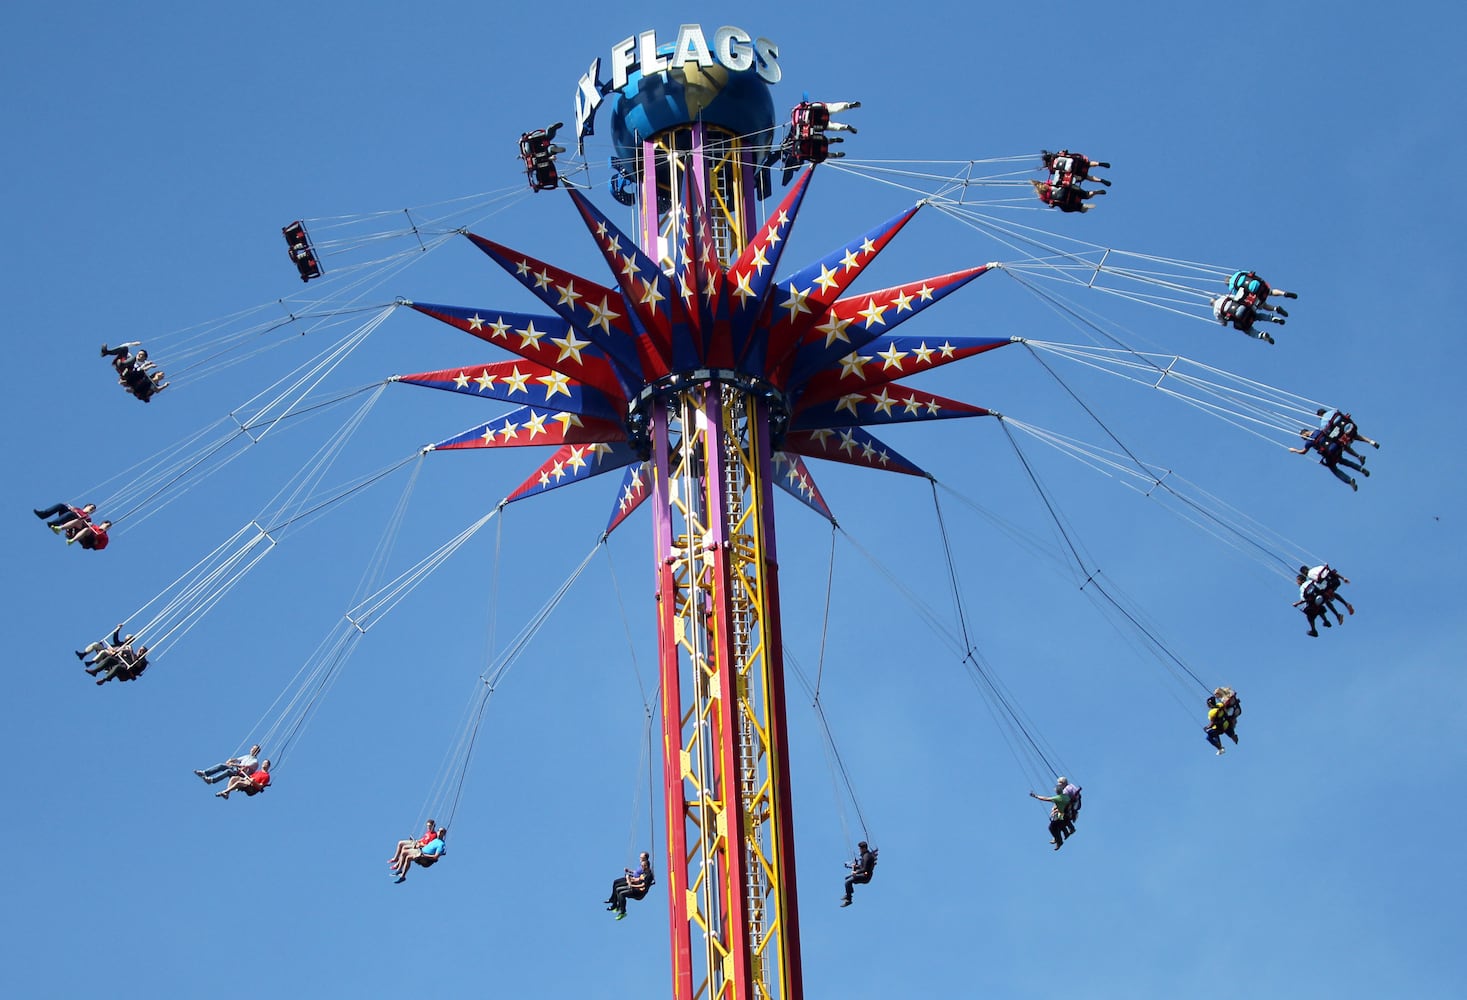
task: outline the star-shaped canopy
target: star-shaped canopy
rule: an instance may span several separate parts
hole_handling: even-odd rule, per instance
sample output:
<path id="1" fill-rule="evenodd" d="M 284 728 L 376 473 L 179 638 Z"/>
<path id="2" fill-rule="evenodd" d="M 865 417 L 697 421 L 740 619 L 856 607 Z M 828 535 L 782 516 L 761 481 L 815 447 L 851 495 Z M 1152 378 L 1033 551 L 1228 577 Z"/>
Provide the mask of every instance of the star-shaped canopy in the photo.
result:
<path id="1" fill-rule="evenodd" d="M 991 411 L 903 384 L 909 376 L 1006 345 L 1011 338 L 924 337 L 896 334 L 895 328 L 995 266 L 982 265 L 866 293 L 848 294 L 853 283 L 919 209 L 918 204 L 783 278 L 774 275 L 814 171 L 807 170 L 734 261 L 725 267 L 717 256 L 706 205 L 695 179 L 688 178 L 670 242 L 678 259 L 667 272 L 577 191 L 568 192 L 612 274 L 612 284 L 598 283 L 474 234 L 467 237 L 550 309 L 545 315 L 419 303 L 411 306 L 518 357 L 395 377 L 401 382 L 518 404 L 518 408 L 431 446 L 433 450 L 553 445 L 558 450 L 505 499 L 507 503 L 617 469 L 626 471 L 607 530 L 608 534 L 649 495 L 652 470 L 629 429 L 631 409 L 644 388 L 675 373 L 707 368 L 766 386 L 782 397 L 790 423 L 773 461 L 776 483 L 828 519 L 832 515 L 803 458 L 813 457 L 923 477 L 926 471 L 874 437 L 868 429 L 894 423 L 990 415 Z"/>

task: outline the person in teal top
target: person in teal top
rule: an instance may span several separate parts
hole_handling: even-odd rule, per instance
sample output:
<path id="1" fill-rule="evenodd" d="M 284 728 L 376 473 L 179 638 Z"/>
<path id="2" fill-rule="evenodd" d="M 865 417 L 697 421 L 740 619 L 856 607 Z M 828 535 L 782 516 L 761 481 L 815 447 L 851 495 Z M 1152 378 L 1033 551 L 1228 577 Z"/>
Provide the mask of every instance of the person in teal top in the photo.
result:
<path id="1" fill-rule="evenodd" d="M 434 838 L 422 846 L 409 848 L 404 854 L 401 864 L 394 870 L 396 874 L 395 884 L 405 881 L 409 869 L 414 862 L 423 867 L 429 867 L 442 858 L 445 852 L 445 840 L 448 827 L 444 826 L 438 829 Z"/>

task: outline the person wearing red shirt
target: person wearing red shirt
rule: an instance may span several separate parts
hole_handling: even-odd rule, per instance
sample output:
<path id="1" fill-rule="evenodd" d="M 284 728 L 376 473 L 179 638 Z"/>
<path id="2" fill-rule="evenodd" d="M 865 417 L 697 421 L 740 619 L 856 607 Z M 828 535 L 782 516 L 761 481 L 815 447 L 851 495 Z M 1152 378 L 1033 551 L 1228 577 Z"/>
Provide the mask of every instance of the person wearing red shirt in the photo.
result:
<path id="1" fill-rule="evenodd" d="M 216 793 L 216 797 L 227 799 L 232 791 L 240 791 L 249 796 L 254 796 L 270 785 L 270 778 L 269 769 L 272 763 L 266 758 L 252 775 L 238 775 L 230 779 L 224 790 Z"/>
<path id="2" fill-rule="evenodd" d="M 415 847 L 424 847 L 438 836 L 436 822 L 431 818 L 426 821 L 425 833 L 417 840 L 402 840 L 398 842 L 394 857 L 389 863 L 394 869 L 401 866 L 407 853 Z"/>
<path id="3" fill-rule="evenodd" d="M 82 548 L 96 551 L 100 551 L 106 548 L 109 540 L 107 530 L 113 523 L 107 520 L 95 525 L 89 522 L 85 522 L 73 530 L 68 528 L 67 544 L 80 543 Z"/>

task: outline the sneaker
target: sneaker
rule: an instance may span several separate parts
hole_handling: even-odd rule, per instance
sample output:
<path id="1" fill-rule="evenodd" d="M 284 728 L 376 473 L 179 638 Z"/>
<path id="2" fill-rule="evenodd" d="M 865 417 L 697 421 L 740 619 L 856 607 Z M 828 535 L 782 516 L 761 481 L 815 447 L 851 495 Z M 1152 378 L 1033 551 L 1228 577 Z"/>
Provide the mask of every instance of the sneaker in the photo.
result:
<path id="1" fill-rule="evenodd" d="M 1319 633 L 1314 629 L 1310 629 L 1306 634 L 1312 637 L 1318 637 Z"/>
<path id="2" fill-rule="evenodd" d="M 223 791 L 215 793 L 215 797 L 227 799 L 228 795 L 227 791 Z"/>
<path id="3" fill-rule="evenodd" d="M 1337 613 L 1336 618 L 1337 616 L 1337 624 L 1342 625 L 1344 620 L 1344 616 Z"/>
<path id="4" fill-rule="evenodd" d="M 403 874 L 397 877 L 394 881 L 394 884 L 399 884 L 405 881 L 406 876 Z"/>
<path id="5" fill-rule="evenodd" d="M 1287 310 L 1282 307 L 1276 306 L 1273 310 L 1280 316 L 1286 317 L 1289 315 Z"/>
<path id="6" fill-rule="evenodd" d="M 1369 470 L 1363 467 L 1363 462 L 1362 464 L 1361 475 L 1368 478 L 1370 474 Z"/>
<path id="7" fill-rule="evenodd" d="M 1054 842 L 1053 850 L 1058 851 L 1062 845 L 1062 841 L 1058 842 Z"/>
<path id="8" fill-rule="evenodd" d="M 1284 292 L 1280 293 L 1286 298 L 1291 299 L 1297 299 L 1298 297 L 1297 293 L 1291 292 Z"/>
<path id="9" fill-rule="evenodd" d="M 615 918 L 617 920 L 623 920 L 626 916 L 625 912 L 618 911 Z"/>
<path id="10" fill-rule="evenodd" d="M 194 774 L 207 782 L 208 779 L 204 771 L 198 769 L 194 769 Z"/>
<path id="11" fill-rule="evenodd" d="M 1353 478 L 1349 480 L 1349 484 L 1353 491 L 1358 492 L 1358 482 Z"/>
<path id="12" fill-rule="evenodd" d="M 49 525 L 47 526 L 54 532 L 52 533 L 61 534 L 63 529 L 61 525 Z"/>
<path id="13" fill-rule="evenodd" d="M 104 343 L 101 347 L 99 354 L 99 356 L 103 357 L 107 356 L 108 352 L 108 345 Z"/>
<path id="14" fill-rule="evenodd" d="M 1372 442 L 1372 446 L 1376 449 L 1378 450 L 1380 448 L 1380 444 L 1377 442 Z"/>
<path id="15" fill-rule="evenodd" d="M 1277 342 L 1275 340 L 1270 333 L 1262 333 L 1262 338 L 1267 344 L 1273 345 Z"/>
<path id="16" fill-rule="evenodd" d="M 1329 628 L 1333 627 L 1326 617 L 1320 619 L 1325 628 Z"/>
<path id="17" fill-rule="evenodd" d="M 852 900 L 843 898 L 840 903 L 840 907 L 847 907 L 852 905 Z"/>
<path id="18" fill-rule="evenodd" d="M 1216 755 L 1220 756 L 1225 754 L 1225 749 L 1219 747 L 1216 751 Z"/>
<path id="19" fill-rule="evenodd" d="M 1093 165 L 1100 168 L 1110 169 L 1111 164 L 1107 162 L 1097 162 Z"/>
<path id="20" fill-rule="evenodd" d="M 1095 178 L 1094 179 L 1106 187 L 1110 187 L 1112 182 L 1109 179 Z"/>

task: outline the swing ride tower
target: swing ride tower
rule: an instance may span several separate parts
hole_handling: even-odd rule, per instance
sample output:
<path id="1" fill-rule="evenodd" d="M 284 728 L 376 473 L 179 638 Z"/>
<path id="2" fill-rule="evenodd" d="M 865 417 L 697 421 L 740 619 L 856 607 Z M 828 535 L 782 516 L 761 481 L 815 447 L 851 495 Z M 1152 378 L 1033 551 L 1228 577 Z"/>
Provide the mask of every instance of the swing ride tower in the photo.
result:
<path id="1" fill-rule="evenodd" d="M 896 474 L 928 476 L 865 429 L 869 426 L 988 415 L 988 410 L 906 385 L 902 378 L 1007 345 L 1011 338 L 948 337 L 939 342 L 892 331 L 991 268 L 985 264 L 857 295 L 844 293 L 921 207 L 914 205 L 791 273 L 774 279 L 813 172 L 784 170 L 786 190 L 773 210 L 756 210 L 772 191 L 771 152 L 779 148 L 770 85 L 780 80 L 776 45 L 727 25 L 708 38 L 697 25 L 682 25 L 670 46 L 649 30 L 613 46 L 606 83 L 597 58 L 577 88 L 576 138 L 582 151 L 603 98 L 611 105 L 612 197 L 632 210 L 633 226 L 622 230 L 573 187 L 569 195 L 616 281 L 609 286 L 469 232 L 469 239 L 552 311 L 550 315 L 413 302 L 412 306 L 518 358 L 396 377 L 403 382 L 524 406 L 431 447 L 435 450 L 557 445 L 558 450 L 502 502 L 510 503 L 620 468 L 625 476 L 608 534 L 639 506 L 650 505 L 654 538 L 668 903 L 674 1000 L 799 1000 L 803 996 L 773 496 L 776 485 L 827 518 L 831 516 L 803 460 L 818 458 Z"/>
<path id="2" fill-rule="evenodd" d="M 755 1000 L 802 997 L 772 482 L 773 437 L 789 415 L 785 398 L 767 382 L 734 368 L 701 366 L 674 371 L 642 391 L 634 405 L 649 434 L 658 631 L 663 773 L 674 997 Z M 754 149 L 734 135 L 699 121 L 646 138 L 641 145 L 641 236 L 644 251 L 662 261 L 692 241 L 678 239 L 678 219 L 701 218 L 717 259 L 725 267 L 739 257 L 753 228 Z"/>

